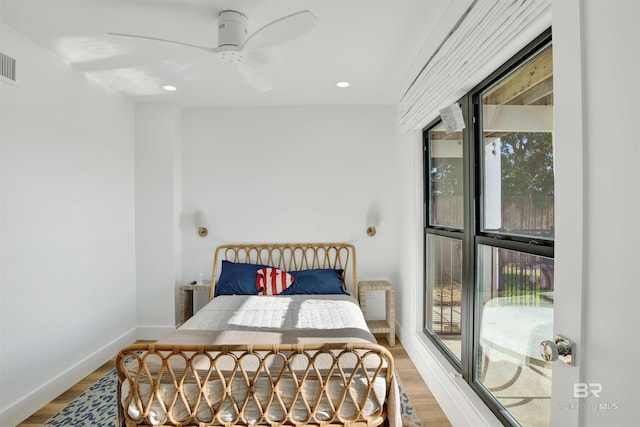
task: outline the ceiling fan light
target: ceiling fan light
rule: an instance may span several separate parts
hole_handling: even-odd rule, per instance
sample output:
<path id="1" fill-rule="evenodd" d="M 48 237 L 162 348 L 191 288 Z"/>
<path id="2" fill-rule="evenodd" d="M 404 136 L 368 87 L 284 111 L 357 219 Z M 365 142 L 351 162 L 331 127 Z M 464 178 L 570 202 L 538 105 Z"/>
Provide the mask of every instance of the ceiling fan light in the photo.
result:
<path id="1" fill-rule="evenodd" d="M 335 84 L 339 88 L 346 88 L 350 86 L 350 83 L 346 81 L 341 81 Z"/>
<path id="2" fill-rule="evenodd" d="M 177 87 L 172 85 L 163 85 L 162 88 L 165 91 L 169 92 L 173 92 L 177 91 Z"/>

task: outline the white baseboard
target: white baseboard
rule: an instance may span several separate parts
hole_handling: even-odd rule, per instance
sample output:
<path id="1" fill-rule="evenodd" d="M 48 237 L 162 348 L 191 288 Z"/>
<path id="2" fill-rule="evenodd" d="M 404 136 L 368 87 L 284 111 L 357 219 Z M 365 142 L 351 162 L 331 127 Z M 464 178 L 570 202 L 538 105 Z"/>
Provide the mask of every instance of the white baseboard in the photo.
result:
<path id="1" fill-rule="evenodd" d="M 397 323 L 396 325 L 397 334 L 403 346 L 425 382 L 454 427 L 502 427 L 503 425 L 449 363 L 443 355 L 430 343 L 420 337 L 415 333 L 404 333 Z"/>
<path id="2" fill-rule="evenodd" d="M 133 328 L 105 345 L 59 374 L 45 382 L 39 387 L 18 399 L 7 407 L 0 411 L 0 426 L 15 426 L 44 406 L 113 357 L 119 349 L 134 342 L 138 336 L 137 328 Z"/>

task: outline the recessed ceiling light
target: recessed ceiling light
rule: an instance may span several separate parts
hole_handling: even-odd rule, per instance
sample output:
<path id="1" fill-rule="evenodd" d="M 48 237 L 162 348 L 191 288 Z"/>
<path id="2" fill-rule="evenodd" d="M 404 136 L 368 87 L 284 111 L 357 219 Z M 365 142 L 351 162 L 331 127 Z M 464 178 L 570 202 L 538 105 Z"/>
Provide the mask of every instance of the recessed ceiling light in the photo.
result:
<path id="1" fill-rule="evenodd" d="M 176 87 L 172 85 L 164 85 L 163 84 L 162 89 L 168 92 L 173 92 L 177 90 L 177 87 Z"/>
<path id="2" fill-rule="evenodd" d="M 345 81 L 341 81 L 337 83 L 336 86 L 340 88 L 346 88 L 350 86 L 350 83 Z"/>

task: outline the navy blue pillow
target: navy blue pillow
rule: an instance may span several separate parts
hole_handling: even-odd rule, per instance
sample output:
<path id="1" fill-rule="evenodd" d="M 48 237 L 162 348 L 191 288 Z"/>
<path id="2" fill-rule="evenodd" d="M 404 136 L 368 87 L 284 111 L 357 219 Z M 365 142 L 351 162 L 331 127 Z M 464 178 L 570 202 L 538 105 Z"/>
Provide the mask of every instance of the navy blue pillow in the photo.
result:
<path id="1" fill-rule="evenodd" d="M 241 263 L 234 263 L 229 261 L 223 260 L 221 273 L 216 286 L 214 296 L 225 295 L 255 295 L 258 291 L 256 288 L 256 271 L 269 266 L 264 265 Z"/>
<path id="2" fill-rule="evenodd" d="M 347 294 L 343 288 L 343 269 L 336 270 L 332 269 L 309 269 L 311 270 L 291 271 L 289 272 L 295 279 L 292 285 L 279 295 L 310 294 Z"/>

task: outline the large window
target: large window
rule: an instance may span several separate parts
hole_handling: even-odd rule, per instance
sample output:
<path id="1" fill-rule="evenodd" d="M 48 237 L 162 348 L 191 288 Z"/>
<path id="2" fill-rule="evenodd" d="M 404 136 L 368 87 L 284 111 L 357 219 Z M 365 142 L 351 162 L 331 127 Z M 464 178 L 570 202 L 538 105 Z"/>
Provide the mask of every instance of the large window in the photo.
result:
<path id="1" fill-rule="evenodd" d="M 465 130 L 447 134 L 441 122 L 435 122 L 424 130 L 425 158 L 425 270 L 424 331 L 441 349 L 463 376 L 506 425 L 547 426 L 549 422 L 551 387 L 551 367 L 539 354 L 540 342 L 552 338 L 553 324 L 554 263 L 553 254 L 554 233 L 553 100 L 552 48 L 549 35 L 544 35 L 459 101 L 468 124 Z"/>

